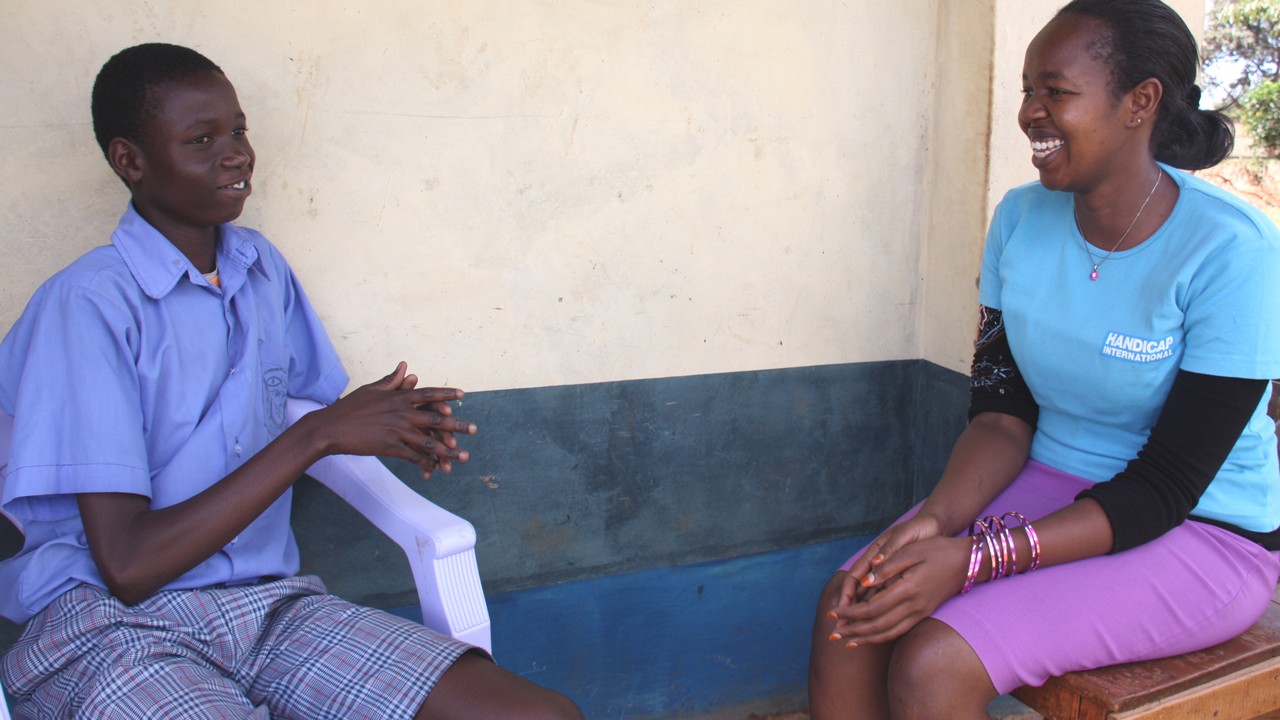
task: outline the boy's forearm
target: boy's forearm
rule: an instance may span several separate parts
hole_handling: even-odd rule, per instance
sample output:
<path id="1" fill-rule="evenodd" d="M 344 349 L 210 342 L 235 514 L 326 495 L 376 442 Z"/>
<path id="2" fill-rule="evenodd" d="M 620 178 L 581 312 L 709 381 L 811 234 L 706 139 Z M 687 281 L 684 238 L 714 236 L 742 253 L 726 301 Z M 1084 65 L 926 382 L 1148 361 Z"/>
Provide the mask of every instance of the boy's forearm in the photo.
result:
<path id="1" fill-rule="evenodd" d="M 204 561 L 233 540 L 286 491 L 323 453 L 307 423 L 299 422 L 239 468 L 202 492 L 176 505 L 153 510 L 144 496 L 115 493 L 82 494 L 77 499 L 91 552 L 107 587 L 117 597 L 128 604 L 138 603 Z"/>
<path id="2" fill-rule="evenodd" d="M 343 453 L 395 457 L 419 465 L 425 474 L 439 466 L 447 470 L 450 462 L 465 462 L 469 456 L 452 437 L 454 433 L 475 434 L 475 423 L 453 417 L 446 403 L 462 398 L 462 391 L 452 388 L 417 388 L 403 361 L 390 375 L 358 389 L 327 408 L 306 414 L 234 472 L 181 503 L 153 511 L 145 497 L 125 494 L 86 494 L 78 497 L 91 552 L 108 589 L 125 602 L 139 602 L 212 556 L 238 535 L 279 498 L 313 463 L 326 455 Z"/>

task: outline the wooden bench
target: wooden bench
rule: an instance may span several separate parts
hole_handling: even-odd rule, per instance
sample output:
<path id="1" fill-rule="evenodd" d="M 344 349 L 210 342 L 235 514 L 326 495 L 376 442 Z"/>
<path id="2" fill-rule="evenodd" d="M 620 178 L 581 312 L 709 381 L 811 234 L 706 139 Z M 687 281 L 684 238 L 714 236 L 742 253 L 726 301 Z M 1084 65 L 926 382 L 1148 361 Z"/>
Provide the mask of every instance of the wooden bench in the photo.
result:
<path id="1" fill-rule="evenodd" d="M 1053 678 L 1042 687 L 1024 687 L 1011 694 L 1050 720 L 1249 720 L 1280 711 L 1280 590 L 1276 591 L 1264 616 L 1249 630 L 1232 640 L 1202 651 L 1160 660 L 1120 665 Z"/>

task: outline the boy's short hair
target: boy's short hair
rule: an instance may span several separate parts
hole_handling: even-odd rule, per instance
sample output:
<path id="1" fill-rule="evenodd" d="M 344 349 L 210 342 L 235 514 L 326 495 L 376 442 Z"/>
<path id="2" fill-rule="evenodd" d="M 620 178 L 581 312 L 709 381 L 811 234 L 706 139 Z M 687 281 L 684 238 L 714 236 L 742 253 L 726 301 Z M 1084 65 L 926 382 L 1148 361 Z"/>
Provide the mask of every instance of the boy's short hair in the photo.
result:
<path id="1" fill-rule="evenodd" d="M 92 90 L 91 109 L 94 131 L 98 143 L 105 156 L 112 138 L 121 137 L 136 143 L 141 142 L 144 115 L 154 116 L 158 110 L 158 100 L 151 91 L 161 84 L 183 80 L 210 71 L 223 74 L 222 70 L 208 58 L 189 48 L 165 43 L 147 43 L 124 49 L 109 59 L 98 73 Z"/>

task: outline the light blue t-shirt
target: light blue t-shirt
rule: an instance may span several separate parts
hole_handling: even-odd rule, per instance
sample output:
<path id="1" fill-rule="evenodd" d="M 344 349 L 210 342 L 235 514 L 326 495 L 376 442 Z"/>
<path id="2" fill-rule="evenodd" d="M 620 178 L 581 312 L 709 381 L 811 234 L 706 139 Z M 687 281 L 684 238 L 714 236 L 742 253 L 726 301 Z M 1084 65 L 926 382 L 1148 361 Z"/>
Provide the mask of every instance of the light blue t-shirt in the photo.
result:
<path id="1" fill-rule="evenodd" d="M 185 256 L 129 206 L 112 237 L 112 245 L 93 249 L 43 284 L 0 346 L 0 408 L 15 417 L 14 437 L 0 504 L 22 520 L 26 541 L 19 555 L 0 563 L 0 614 L 20 623 L 79 582 L 105 587 L 88 549 L 74 494 L 86 492 L 119 492 L 148 496 L 154 508 L 176 504 L 222 479 L 282 432 L 286 394 L 332 403 L 347 385 L 347 377 L 322 326 L 283 256 L 257 232 L 231 225 L 219 227 L 218 263 L 221 290 L 208 283 Z M 226 547 L 170 584 L 165 589 L 190 588 L 296 574 L 299 557 L 289 525 L 290 493 L 285 494 Z"/>
<path id="2" fill-rule="evenodd" d="M 1049 191 L 1036 182 L 1010 191 L 997 208 L 988 235 L 981 276 L 979 302 L 1002 311 L 1011 350 L 1041 411 L 1030 454 L 1034 460 L 1087 479 L 1106 482 L 1125 467 L 1145 444 L 1179 369 L 1210 375 L 1255 379 L 1280 378 L 1280 233 L 1265 216 L 1245 202 L 1189 174 L 1162 165 L 1181 191 L 1171 215 L 1155 234 L 1133 249 L 1115 253 L 1100 266 L 1098 281 L 1088 278 L 1093 265 L 1074 220 L 1072 193 Z M 1280 526 L 1280 476 L 1274 423 L 1265 415 L 1270 386 L 1238 442 L 1191 514 L 1224 522 L 1252 531 L 1269 532 Z M 1100 260 L 1106 253 L 1095 248 L 1092 254 Z"/>

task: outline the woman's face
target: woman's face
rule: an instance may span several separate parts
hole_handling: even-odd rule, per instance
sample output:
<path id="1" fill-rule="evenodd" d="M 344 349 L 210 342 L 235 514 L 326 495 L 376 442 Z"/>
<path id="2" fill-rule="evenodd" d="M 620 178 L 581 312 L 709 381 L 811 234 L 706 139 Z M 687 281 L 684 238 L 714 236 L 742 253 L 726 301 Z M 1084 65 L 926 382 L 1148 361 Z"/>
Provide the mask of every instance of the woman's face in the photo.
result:
<path id="1" fill-rule="evenodd" d="M 1109 178 L 1112 172 L 1133 161 L 1133 143 L 1142 133 L 1129 132 L 1130 115 L 1123 95 L 1119 100 L 1113 95 L 1110 67 L 1101 59 L 1106 47 L 1099 44 L 1108 27 L 1099 20 L 1073 15 L 1064 15 L 1052 21 L 1035 37 L 1026 50 L 1023 72 L 1023 99 L 1018 116 L 1020 126 L 1031 142 L 1032 163 L 1039 170 L 1042 184 L 1050 189 L 1087 193 Z"/>

